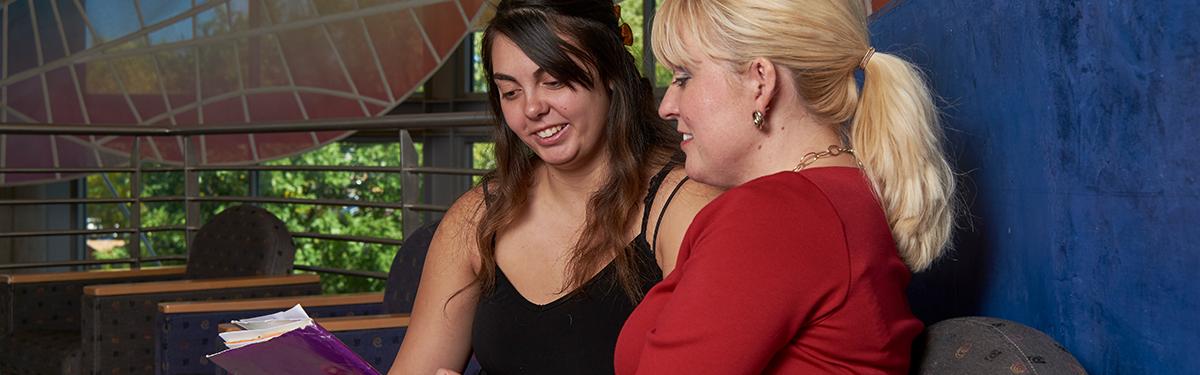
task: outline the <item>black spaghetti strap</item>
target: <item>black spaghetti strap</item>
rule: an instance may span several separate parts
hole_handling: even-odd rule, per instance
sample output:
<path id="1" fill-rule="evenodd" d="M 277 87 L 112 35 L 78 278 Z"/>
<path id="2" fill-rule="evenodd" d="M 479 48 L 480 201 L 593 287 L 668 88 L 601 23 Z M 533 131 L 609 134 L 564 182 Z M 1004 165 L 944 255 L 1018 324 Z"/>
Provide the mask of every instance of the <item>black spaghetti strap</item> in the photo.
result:
<path id="1" fill-rule="evenodd" d="M 690 179 L 686 175 L 675 187 L 669 195 L 664 204 L 657 219 L 653 239 L 651 242 L 652 246 L 651 247 L 652 251 L 657 252 L 657 236 L 666 210 L 673 198 L 683 185 L 685 183 Z"/>
<path id="2" fill-rule="evenodd" d="M 667 175 L 675 166 L 674 162 L 669 162 L 654 176 L 650 180 L 646 196 L 644 199 L 644 210 L 642 218 L 641 229 L 640 233 L 643 238 L 647 238 L 646 233 L 648 226 L 649 215 L 651 211 L 652 204 L 660 186 Z"/>

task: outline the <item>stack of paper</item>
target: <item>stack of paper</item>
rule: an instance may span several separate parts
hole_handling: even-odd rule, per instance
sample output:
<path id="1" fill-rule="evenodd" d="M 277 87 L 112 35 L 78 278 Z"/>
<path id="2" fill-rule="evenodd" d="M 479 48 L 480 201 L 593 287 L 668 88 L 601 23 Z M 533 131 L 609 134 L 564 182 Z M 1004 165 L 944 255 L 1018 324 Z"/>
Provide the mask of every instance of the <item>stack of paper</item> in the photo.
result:
<path id="1" fill-rule="evenodd" d="M 208 356 L 211 361 L 233 374 L 266 374 L 379 375 L 378 371 L 352 352 L 339 340 L 311 319 L 299 304 L 289 310 L 259 317 L 232 321 L 245 330 L 219 333 L 228 349 Z"/>

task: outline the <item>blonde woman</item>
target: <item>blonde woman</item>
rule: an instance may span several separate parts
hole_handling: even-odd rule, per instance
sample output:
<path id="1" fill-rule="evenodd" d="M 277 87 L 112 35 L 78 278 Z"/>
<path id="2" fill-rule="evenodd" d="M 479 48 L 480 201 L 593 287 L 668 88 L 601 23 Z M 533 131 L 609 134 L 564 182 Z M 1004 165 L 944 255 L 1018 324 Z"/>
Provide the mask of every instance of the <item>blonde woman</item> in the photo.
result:
<path id="1" fill-rule="evenodd" d="M 911 273 L 928 267 L 946 247 L 954 216 L 954 178 L 941 149 L 941 135 L 929 90 L 917 70 L 899 57 L 874 51 L 869 42 L 863 0 L 666 0 L 654 21 L 653 39 L 656 56 L 674 70 L 674 80 L 661 103 L 659 115 L 679 122 L 687 174 L 695 180 L 730 189 L 703 209 L 691 224 L 680 247 L 674 272 L 649 292 L 622 329 L 615 356 L 617 374 L 645 373 L 728 374 L 907 373 L 911 343 L 922 329 L 906 302 L 905 291 Z M 854 74 L 861 69 L 864 78 L 861 93 Z"/>

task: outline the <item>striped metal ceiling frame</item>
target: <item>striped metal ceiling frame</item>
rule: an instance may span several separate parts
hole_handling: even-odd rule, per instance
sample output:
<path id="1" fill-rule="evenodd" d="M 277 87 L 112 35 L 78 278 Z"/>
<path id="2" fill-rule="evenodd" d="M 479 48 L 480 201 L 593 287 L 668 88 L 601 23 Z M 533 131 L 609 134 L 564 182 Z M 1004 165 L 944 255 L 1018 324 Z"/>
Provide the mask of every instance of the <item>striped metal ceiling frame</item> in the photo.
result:
<path id="1" fill-rule="evenodd" d="M 312 16 L 295 19 L 274 19 L 267 0 L 192 0 L 185 11 L 148 24 L 142 0 L 107 0 L 131 1 L 138 25 L 137 30 L 106 41 L 81 0 L 4 0 L 0 19 L 0 123 L 57 123 L 70 116 L 54 117 L 68 100 L 75 102 L 75 123 L 96 124 L 96 108 L 89 108 L 82 68 L 89 65 L 105 67 L 120 99 L 104 110 L 127 111 L 138 125 L 198 126 L 238 122 L 253 126 L 255 107 L 251 98 L 273 95 L 289 96 L 297 111 L 282 120 L 304 121 L 331 116 L 319 114 L 321 101 L 335 98 L 351 105 L 336 117 L 371 117 L 385 114 L 408 95 L 441 65 L 490 5 L 482 0 L 405 0 L 401 1 L 333 0 L 304 0 L 273 3 L 297 11 L 297 3 Z M 26 166 L 65 168 L 114 166 L 127 163 L 132 141 L 129 137 L 105 136 L 20 136 L 0 134 L 0 168 Z M 244 140 L 199 136 L 200 164 L 221 165 L 250 164 L 300 153 L 339 139 L 350 133 L 322 134 L 310 132 L 303 141 L 291 136 L 284 147 L 274 143 L 271 155 L 259 155 L 274 134 L 246 135 Z M 330 49 L 332 61 L 320 67 L 321 74 L 341 83 L 323 86 L 303 83 L 294 70 L 301 64 L 311 65 L 311 61 L 297 61 L 295 46 L 287 45 L 288 33 L 307 32 L 320 37 L 303 40 L 309 47 Z M 410 22 L 420 36 L 420 46 L 411 46 L 407 54 L 432 57 L 432 64 L 389 64 L 378 45 L 392 43 L 397 34 L 379 35 L 380 17 L 385 17 L 391 32 L 399 27 L 390 25 Z M 206 96 L 201 56 L 205 50 L 224 46 L 233 51 L 235 88 Z M 249 62 L 237 45 L 253 38 L 263 42 L 257 52 L 278 60 L 286 84 L 248 87 L 244 73 Z M 193 58 L 194 87 L 193 100 L 180 103 L 168 89 L 160 54 L 187 50 Z M 115 61 L 150 56 L 157 94 L 132 94 Z M 182 138 L 168 139 L 144 138 L 143 159 L 169 164 L 181 164 Z M 33 38 L 36 66 L 19 71 L 11 71 L 11 38 Z M 76 12 L 87 36 L 96 44 L 73 52 L 63 18 L 64 11 Z M 197 17 L 223 9 L 229 31 L 202 36 Z M 235 30 L 233 6 L 260 6 L 261 25 Z M 156 44 L 150 35 L 183 23 L 191 23 L 191 38 Z M 36 183 L 78 177 L 56 173 L 18 180 L 0 173 L 0 186 Z M 41 105 L 14 106 L 13 100 L 23 97 L 28 102 L 28 92 L 15 92 L 15 85 L 24 84 L 40 90 Z M 27 10 L 32 33 L 12 29 L 11 21 L 19 4 Z M 349 52 L 335 35 L 347 36 L 351 24 L 366 46 Z M 46 26 L 37 24 L 46 17 L 42 12 L 51 13 L 58 41 L 44 41 Z M 48 77 L 65 69 L 70 81 L 67 89 L 54 90 Z M 417 67 L 425 71 L 402 73 L 417 78 L 397 85 L 395 69 Z M 238 148 L 246 155 L 209 161 L 210 156 L 223 156 L 221 147 Z M 382 88 L 362 90 L 363 76 L 374 74 Z M 58 59 L 48 59 L 44 47 L 57 44 L 63 48 Z M 366 60 L 372 72 L 350 69 L 351 63 Z M 226 105 L 218 115 L 210 106 L 233 100 L 237 105 Z M 319 5 L 342 7 L 341 11 L 321 13 Z M 45 153 L 28 152 L 31 143 L 40 143 Z M 156 95 L 158 104 L 147 101 Z M 79 154 L 90 154 L 83 162 Z"/>

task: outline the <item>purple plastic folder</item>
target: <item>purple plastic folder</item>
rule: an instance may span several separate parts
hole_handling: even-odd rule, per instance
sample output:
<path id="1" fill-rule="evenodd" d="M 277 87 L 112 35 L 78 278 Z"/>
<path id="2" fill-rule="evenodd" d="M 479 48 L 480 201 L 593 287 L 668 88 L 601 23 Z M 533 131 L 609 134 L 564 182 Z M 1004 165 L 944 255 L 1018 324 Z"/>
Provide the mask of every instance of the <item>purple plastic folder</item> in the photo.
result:
<path id="1" fill-rule="evenodd" d="M 379 375 L 379 372 L 354 353 L 333 335 L 314 322 L 265 341 L 223 351 L 208 357 L 211 361 L 233 374 L 242 375 L 304 374 L 325 375 Z"/>

